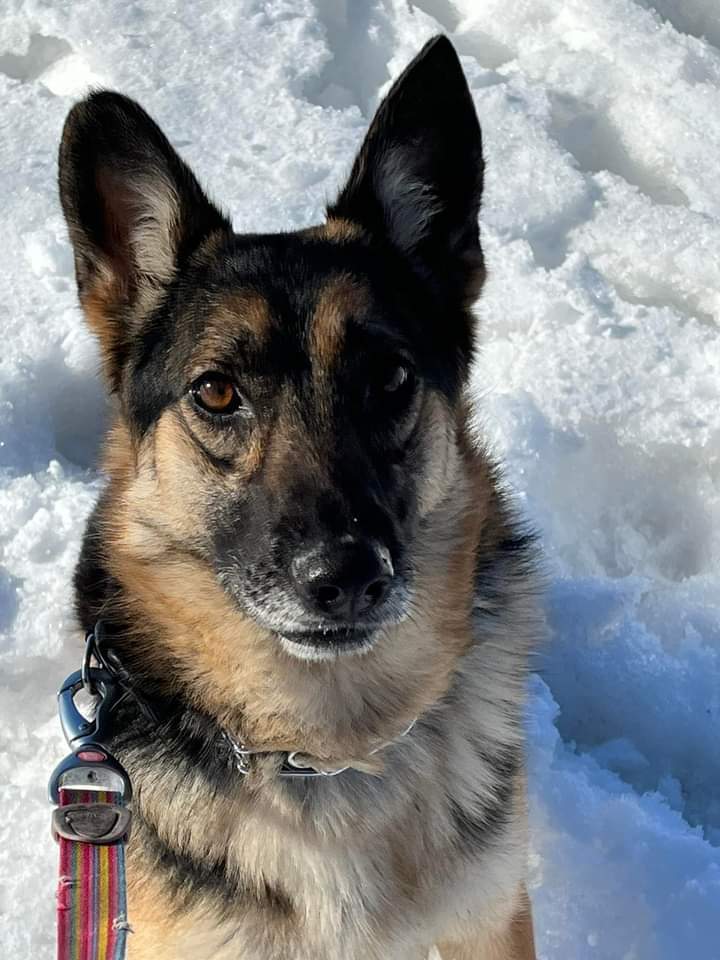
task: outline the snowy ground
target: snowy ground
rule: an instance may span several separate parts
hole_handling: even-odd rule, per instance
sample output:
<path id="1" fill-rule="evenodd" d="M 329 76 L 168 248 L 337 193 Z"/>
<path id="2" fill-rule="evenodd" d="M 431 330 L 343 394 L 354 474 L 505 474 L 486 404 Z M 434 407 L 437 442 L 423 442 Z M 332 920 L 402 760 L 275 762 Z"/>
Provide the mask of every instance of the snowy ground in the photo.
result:
<path id="1" fill-rule="evenodd" d="M 55 152 L 64 114 L 90 84 L 111 86 L 141 99 L 217 197 L 233 210 L 237 229 L 271 230 L 311 224 L 341 179 L 382 90 L 428 36 L 442 28 L 455 39 L 483 122 L 489 169 L 483 223 L 491 276 L 480 310 L 485 342 L 473 382 L 481 417 L 531 517 L 543 531 L 552 573 L 548 610 L 552 641 L 539 662 L 530 717 L 534 898 L 539 954 L 547 960 L 715 960 L 720 957 L 720 262 L 720 10 L 717 0 L 200 0 L 191 3 L 4 0 L 0 17 L 0 191 L 4 229 L 0 261 L 0 514 L 0 652 L 2 675 L 0 718 L 0 954 L 13 960 L 50 958 L 55 852 L 49 840 L 43 782 L 63 749 L 54 716 L 53 690 L 77 660 L 77 640 L 70 632 L 69 581 L 82 527 L 100 484 L 94 466 L 104 415 L 95 348 L 82 328 L 55 186 Z"/>

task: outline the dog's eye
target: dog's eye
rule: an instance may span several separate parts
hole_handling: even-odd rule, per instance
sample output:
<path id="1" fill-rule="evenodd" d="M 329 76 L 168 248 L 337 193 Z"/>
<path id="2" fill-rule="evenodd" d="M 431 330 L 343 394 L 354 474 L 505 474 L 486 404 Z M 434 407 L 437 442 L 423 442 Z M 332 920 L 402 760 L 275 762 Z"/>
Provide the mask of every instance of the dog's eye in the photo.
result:
<path id="1" fill-rule="evenodd" d="M 386 373 L 387 378 L 383 385 L 383 390 L 387 393 L 394 393 L 400 390 L 404 385 L 408 383 L 410 376 L 410 372 L 406 366 L 399 364 Z"/>
<path id="2" fill-rule="evenodd" d="M 373 402 L 380 405 L 387 404 L 396 409 L 405 405 L 411 397 L 414 391 L 414 375 L 410 364 L 401 357 L 389 357 L 386 361 L 379 363 L 371 375 L 370 384 L 368 395 Z"/>
<path id="3" fill-rule="evenodd" d="M 242 400 L 234 383 L 229 378 L 219 373 L 209 372 L 204 374 L 195 381 L 191 388 L 191 394 L 196 404 L 202 409 L 210 414 L 227 415 L 235 412 L 242 405 Z"/>

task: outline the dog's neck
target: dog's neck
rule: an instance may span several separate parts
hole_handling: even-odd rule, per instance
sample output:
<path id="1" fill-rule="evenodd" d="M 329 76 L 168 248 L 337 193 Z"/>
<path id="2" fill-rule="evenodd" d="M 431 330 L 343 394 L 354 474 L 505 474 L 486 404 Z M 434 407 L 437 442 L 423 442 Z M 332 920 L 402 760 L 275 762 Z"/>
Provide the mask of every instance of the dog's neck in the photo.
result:
<path id="1" fill-rule="evenodd" d="M 367 773 L 379 775 L 383 769 L 383 751 L 408 734 L 415 725 L 415 720 L 396 737 L 375 746 L 367 757 L 347 757 L 344 761 L 332 763 L 326 758 L 320 759 L 296 750 L 280 750 L 258 744 L 250 745 L 240 741 L 211 717 L 195 708 L 181 696 L 168 697 L 151 690 L 145 682 L 126 667 L 107 634 L 108 625 L 99 620 L 92 633 L 94 656 L 117 689 L 116 696 L 119 700 L 114 723 L 116 740 L 130 739 L 159 740 L 171 751 L 178 746 L 172 742 L 181 733 L 183 737 L 194 731 L 200 734 L 209 754 L 213 757 L 217 765 L 235 769 L 242 777 L 255 773 L 258 761 L 274 763 L 281 776 L 290 777 L 336 776 L 351 768 Z"/>

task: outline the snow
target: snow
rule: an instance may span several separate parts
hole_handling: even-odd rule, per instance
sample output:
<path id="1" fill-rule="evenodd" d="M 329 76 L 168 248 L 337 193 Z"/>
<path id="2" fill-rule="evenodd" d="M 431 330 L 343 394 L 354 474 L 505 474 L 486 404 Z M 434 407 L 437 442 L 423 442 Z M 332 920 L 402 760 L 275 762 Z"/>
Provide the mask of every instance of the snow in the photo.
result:
<path id="1" fill-rule="evenodd" d="M 55 184 L 55 153 L 67 108 L 91 85 L 107 85 L 135 96 L 154 114 L 215 196 L 233 211 L 237 230 L 282 230 L 312 223 L 342 179 L 382 91 L 427 37 L 441 29 L 452 36 L 461 54 L 484 129 L 488 168 L 483 224 L 490 278 L 478 311 L 484 337 L 473 380 L 479 421 L 507 466 L 507 479 L 544 536 L 550 583 L 547 607 L 550 641 L 538 658 L 529 712 L 532 845 L 532 886 L 539 955 L 547 960 L 717 960 L 720 956 L 720 260 L 720 10 L 716 0 L 274 0 L 93 3 L 89 0 L 10 0 L 0 23 L 0 177 L 4 234 L 0 265 L 0 659 L 3 683 L 0 710 L 0 954 L 46 960 L 52 955 L 55 851 L 49 837 L 44 780 L 63 748 L 54 713 L 54 688 L 79 659 L 70 606 L 70 579 L 85 518 L 101 485 L 95 466 L 105 415 L 96 348 L 82 326 Z"/>

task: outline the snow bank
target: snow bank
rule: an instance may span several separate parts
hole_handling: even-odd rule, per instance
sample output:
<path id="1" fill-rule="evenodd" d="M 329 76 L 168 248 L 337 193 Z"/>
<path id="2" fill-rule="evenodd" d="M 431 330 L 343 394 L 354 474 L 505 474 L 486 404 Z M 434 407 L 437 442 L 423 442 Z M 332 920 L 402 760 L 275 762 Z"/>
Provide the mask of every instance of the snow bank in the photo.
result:
<path id="1" fill-rule="evenodd" d="M 135 96 L 155 115 L 213 193 L 233 211 L 237 229 L 282 229 L 311 223 L 342 178 L 382 90 L 428 36 L 442 28 L 460 50 L 484 128 L 488 168 L 483 224 L 491 277 L 478 311 L 485 338 L 473 381 L 479 420 L 506 464 L 509 480 L 544 535 L 552 581 L 548 603 L 551 642 L 538 660 L 530 714 L 534 900 L 539 954 L 548 960 L 716 960 L 720 955 L 720 522 L 720 189 L 720 17 L 715 0 L 315 0 L 253 0 L 183 3 L 14 0 L 0 24 L 0 175 L 4 232 L 0 270 L 0 528 L 0 659 L 2 666 L 0 750 L 0 952 L 6 957 L 51 957 L 55 852 L 48 838 L 45 776 L 63 749 L 54 717 L 53 689 L 79 655 L 69 608 L 69 581 L 83 523 L 100 486 L 94 464 L 105 417 L 96 350 L 82 327 L 55 186 L 55 152 L 64 114 L 89 85 L 108 85 Z"/>

